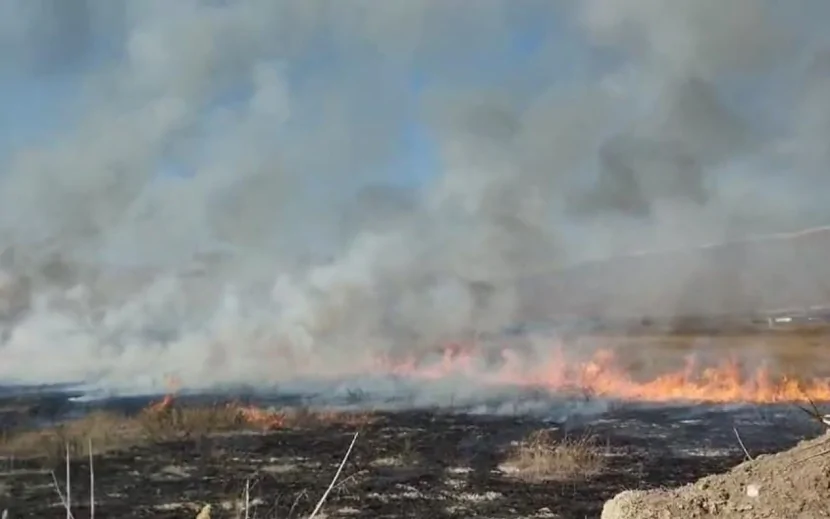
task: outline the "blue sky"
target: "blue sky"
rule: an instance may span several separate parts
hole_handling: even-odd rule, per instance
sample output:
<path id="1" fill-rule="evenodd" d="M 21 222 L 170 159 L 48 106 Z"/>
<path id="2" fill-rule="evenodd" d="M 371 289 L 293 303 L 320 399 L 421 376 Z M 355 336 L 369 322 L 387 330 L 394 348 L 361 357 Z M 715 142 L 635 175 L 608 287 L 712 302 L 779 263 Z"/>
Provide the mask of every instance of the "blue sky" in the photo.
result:
<path id="1" fill-rule="evenodd" d="M 0 99 L 4 100 L 0 105 L 0 152 L 5 159 L 20 148 L 40 144 L 61 126 L 69 123 L 67 105 L 73 97 L 77 95 L 78 80 L 70 76 L 63 76 L 43 78 L 18 76 L 0 78 Z"/>
<path id="2" fill-rule="evenodd" d="M 510 81 L 513 87 L 531 92 L 550 86 L 551 81 L 576 79 L 587 72 L 584 65 L 594 59 L 585 59 L 588 48 L 571 27 L 557 21 L 526 16 L 512 25 L 511 37 L 507 46 L 494 45 L 466 55 L 432 56 L 428 62 L 415 61 L 400 67 L 372 48 L 341 48 L 324 38 L 288 66 L 292 89 L 302 90 L 306 83 L 323 80 L 353 82 L 352 74 L 390 78 L 396 92 L 381 101 L 404 113 L 406 122 L 400 130 L 395 151 L 376 173 L 387 182 L 414 187 L 436 174 L 440 168 L 432 135 L 420 119 L 420 96 L 424 90 L 438 83 L 484 87 Z M 77 102 L 82 91 L 85 74 L 110 65 L 121 57 L 123 44 L 106 31 L 98 30 L 83 55 L 58 69 L 33 72 L 25 67 L 7 66 L 0 73 L 0 136 L 0 163 L 4 163 L 23 148 L 47 144 L 78 122 Z M 215 102 L 213 108 L 231 105 L 247 97 L 246 84 L 242 81 L 234 91 L 228 92 Z M 314 118 L 314 113 L 301 114 L 285 131 L 300 130 Z M 187 170 L 174 164 L 160 164 L 161 173 L 187 174 Z M 545 66 L 534 60 L 544 45 L 548 45 Z M 357 99 L 356 104 L 366 101 L 379 101 Z M 552 40 L 555 51 L 550 53 Z"/>

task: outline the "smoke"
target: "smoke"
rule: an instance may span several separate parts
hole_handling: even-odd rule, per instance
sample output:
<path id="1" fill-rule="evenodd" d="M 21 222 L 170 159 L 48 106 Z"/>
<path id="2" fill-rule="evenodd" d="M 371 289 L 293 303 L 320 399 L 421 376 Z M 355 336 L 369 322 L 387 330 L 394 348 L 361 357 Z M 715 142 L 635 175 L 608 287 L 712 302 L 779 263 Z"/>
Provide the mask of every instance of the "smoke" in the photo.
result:
<path id="1" fill-rule="evenodd" d="M 820 224 L 830 219 L 824 198 L 830 122 L 825 44 L 817 23 L 823 3 L 805 0 L 781 6 L 754 0 L 596 0 L 561 3 L 533 0 L 482 0 L 471 6 L 454 1 L 158 0 L 2 0 L 0 8 L 0 63 L 4 77 L 27 85 L 60 80 L 73 85 L 63 96 L 64 117 L 49 139 L 18 145 L 1 159 L 0 234 L 6 247 L 3 283 L 5 334 L 0 379 L 31 382 L 83 381 L 102 386 L 162 388 L 170 376 L 193 388 L 227 384 L 267 385 L 302 376 L 363 374 L 382 357 L 427 352 L 442 342 L 500 331 L 576 294 L 604 301 L 604 286 L 574 287 L 548 293 L 527 289 L 526 280 L 567 275 L 569 264 L 649 249 L 685 247 Z M 671 271 L 636 279 L 656 292 Z M 681 287 L 660 307 L 686 311 Z"/>

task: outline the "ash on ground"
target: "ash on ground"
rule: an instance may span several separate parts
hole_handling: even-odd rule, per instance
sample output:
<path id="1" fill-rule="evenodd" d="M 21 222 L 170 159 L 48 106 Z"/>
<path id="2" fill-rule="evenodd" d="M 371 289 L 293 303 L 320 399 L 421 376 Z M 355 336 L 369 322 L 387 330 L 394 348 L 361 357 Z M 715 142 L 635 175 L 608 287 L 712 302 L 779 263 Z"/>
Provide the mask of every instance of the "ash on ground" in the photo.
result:
<path id="1" fill-rule="evenodd" d="M 214 505 L 213 517 L 238 517 L 241 497 L 248 482 L 252 516 L 305 517 L 330 483 L 356 431 L 360 437 L 324 507 L 326 517 L 599 517 L 605 502 L 626 489 L 651 489 L 691 484 L 699 478 L 727 471 L 746 458 L 734 431 L 754 456 L 790 448 L 803 438 L 821 435 L 821 429 L 794 406 L 734 406 L 640 405 L 606 402 L 601 411 L 561 415 L 561 402 L 548 401 L 551 412 L 519 413 L 488 414 L 487 410 L 433 409 L 371 413 L 374 419 L 362 425 L 334 423 L 256 433 L 209 435 L 139 445 L 94 456 L 96 513 L 100 517 L 192 517 L 206 504 Z M 50 476 L 54 471 L 62 488 L 65 482 L 62 458 L 48 460 L 8 458 L 0 478 L 0 507 L 9 509 L 11 517 L 65 517 Z M 572 479 L 556 480 L 519 477 L 505 469 L 505 461 L 518 446 L 542 430 L 556 445 L 591 437 L 591 459 L 602 459 L 601 467 Z M 33 393 L 5 397 L 0 416 L 6 428 L 59 421 L 101 408 L 131 413 L 148 405 L 142 398 L 76 403 L 56 389 L 48 395 Z M 713 479 L 708 488 L 726 488 L 727 498 L 687 499 L 688 512 L 696 502 L 726 510 L 740 485 L 756 484 L 761 497 L 747 503 L 761 503 L 778 482 L 751 470 L 732 488 Z M 70 464 L 73 514 L 76 519 L 89 516 L 89 460 L 81 455 Z M 635 494 L 632 503 L 653 503 L 656 511 L 666 498 Z M 784 473 L 818 485 L 818 475 L 791 469 Z M 209 400 L 204 394 L 179 403 L 194 406 Z M 276 406 L 289 403 L 273 399 L 258 404 Z M 669 511 L 661 517 L 694 517 Z M 742 500 L 734 510 L 749 513 Z M 753 466 L 763 467 L 767 458 L 759 457 Z M 641 519 L 649 515 L 608 516 Z M 558 452 L 530 450 L 531 463 L 538 452 Z"/>

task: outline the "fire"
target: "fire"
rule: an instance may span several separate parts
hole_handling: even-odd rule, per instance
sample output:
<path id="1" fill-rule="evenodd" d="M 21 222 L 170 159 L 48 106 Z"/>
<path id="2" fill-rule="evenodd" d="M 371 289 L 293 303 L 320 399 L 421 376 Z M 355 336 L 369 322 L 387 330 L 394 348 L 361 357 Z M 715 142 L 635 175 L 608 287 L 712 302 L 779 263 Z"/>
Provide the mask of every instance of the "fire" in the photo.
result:
<path id="1" fill-rule="evenodd" d="M 353 371 L 355 379 L 364 374 L 391 375 L 407 379 L 429 381 L 451 378 L 458 378 L 480 385 L 518 387 L 544 391 L 553 395 L 576 395 L 622 401 L 660 403 L 678 402 L 695 403 L 757 403 L 830 402 L 830 378 L 801 378 L 775 372 L 764 365 L 748 369 L 734 358 L 726 358 L 710 365 L 703 365 L 694 357 L 686 357 L 682 366 L 671 369 L 651 370 L 626 368 L 627 357 L 620 358 L 613 349 L 599 349 L 587 357 L 575 358 L 564 353 L 565 348 L 558 346 L 540 358 L 524 354 L 515 349 L 503 349 L 490 359 L 475 345 L 452 344 L 436 352 L 438 357 L 429 362 L 422 358 L 409 357 L 401 359 L 379 358 L 363 370 Z M 316 411 L 313 416 L 307 411 L 287 410 L 268 410 L 248 405 L 230 404 L 246 424 L 269 430 L 311 423 L 366 423 L 369 418 L 352 413 Z M 164 411 L 173 405 L 172 392 L 163 399 L 151 405 L 149 410 Z M 178 383 L 171 382 L 171 387 L 178 387 Z"/>
<path id="2" fill-rule="evenodd" d="M 172 394 L 167 394 L 160 400 L 156 402 L 152 403 L 148 406 L 147 411 L 154 413 L 163 413 L 172 408 L 174 402 L 174 398 Z"/>
<path id="3" fill-rule="evenodd" d="M 173 375 L 168 374 L 164 378 L 165 385 L 167 386 L 167 393 L 161 400 L 152 403 L 147 407 L 146 411 L 157 414 L 169 411 L 172 407 L 174 403 L 174 395 L 178 392 L 182 385 L 180 379 Z"/>
<path id="4" fill-rule="evenodd" d="M 254 426 L 263 430 L 275 430 L 285 428 L 287 424 L 285 413 L 264 409 L 250 405 L 240 406 L 232 403 L 228 405 L 235 408 L 245 423 Z"/>
<path id="5" fill-rule="evenodd" d="M 557 351 L 544 361 L 529 363 L 513 350 L 501 351 L 501 366 L 495 369 L 481 368 L 474 348 L 451 347 L 445 350 L 440 360 L 427 365 L 421 365 L 413 359 L 393 363 L 381 362 L 382 369 L 402 377 L 431 380 L 454 376 L 470 377 L 485 383 L 541 389 L 548 392 L 570 394 L 574 393 L 618 400 L 661 403 L 676 401 L 707 403 L 773 403 L 806 401 L 830 401 L 830 379 L 815 379 L 804 381 L 785 375 L 774 376 L 770 369 L 764 366 L 747 372 L 735 359 L 728 359 L 711 366 L 699 366 L 694 357 L 689 357 L 682 368 L 641 379 L 636 378 L 624 368 L 612 350 L 599 350 L 586 360 L 576 361 Z"/>
<path id="6" fill-rule="evenodd" d="M 205 408 L 206 411 L 217 417 L 230 418 L 232 422 L 238 424 L 244 428 L 267 431 L 300 427 L 327 425 L 340 425 L 352 427 L 359 427 L 370 423 L 376 418 L 369 413 L 359 412 L 328 410 L 286 409 L 266 409 L 252 405 L 235 402 L 229 402 L 221 405 Z M 171 394 L 167 394 L 161 400 L 149 404 L 143 412 L 151 416 L 167 415 L 168 413 L 185 412 L 187 408 L 177 408 L 175 397 Z M 194 412 L 199 412 L 199 408 L 191 408 Z"/>

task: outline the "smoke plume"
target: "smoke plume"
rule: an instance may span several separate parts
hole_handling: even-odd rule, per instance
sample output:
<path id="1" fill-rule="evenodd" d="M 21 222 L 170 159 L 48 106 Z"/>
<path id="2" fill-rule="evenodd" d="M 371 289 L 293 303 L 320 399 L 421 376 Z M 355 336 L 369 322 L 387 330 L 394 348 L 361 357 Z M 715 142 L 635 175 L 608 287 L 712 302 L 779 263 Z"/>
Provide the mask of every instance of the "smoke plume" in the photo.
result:
<path id="1" fill-rule="evenodd" d="M 4 342 L 0 349 L 0 380 L 31 382 L 85 382 L 105 387 L 162 388 L 170 377 L 193 389 L 223 384 L 269 385 L 308 375 L 339 375 L 370 371 L 377 359 L 426 352 L 449 340 L 493 333 L 533 318 L 543 320 L 578 299 L 579 311 L 624 314 L 703 311 L 687 295 L 705 270 L 721 268 L 706 255 L 660 261 L 619 285 L 614 269 L 634 259 L 606 260 L 599 276 L 578 274 L 583 263 L 648 250 L 684 248 L 825 224 L 830 218 L 826 202 L 830 93 L 821 1 L 799 0 L 781 4 L 756 0 L 588 0 L 577 2 L 517 0 L 444 1 L 160 0 L 3 0 L 0 4 L 0 65 L 5 79 L 20 84 L 63 83 L 60 118 L 46 138 L 18 142 L 1 157 L 0 216 Z M 760 310 L 761 298 L 736 281 L 706 296 Z M 724 259 L 730 272 L 752 260 L 737 252 Z M 788 255 L 772 252 L 761 260 L 777 268 Z M 607 297 L 618 288 L 636 296 Z M 553 276 L 556 289 L 540 289 Z"/>

